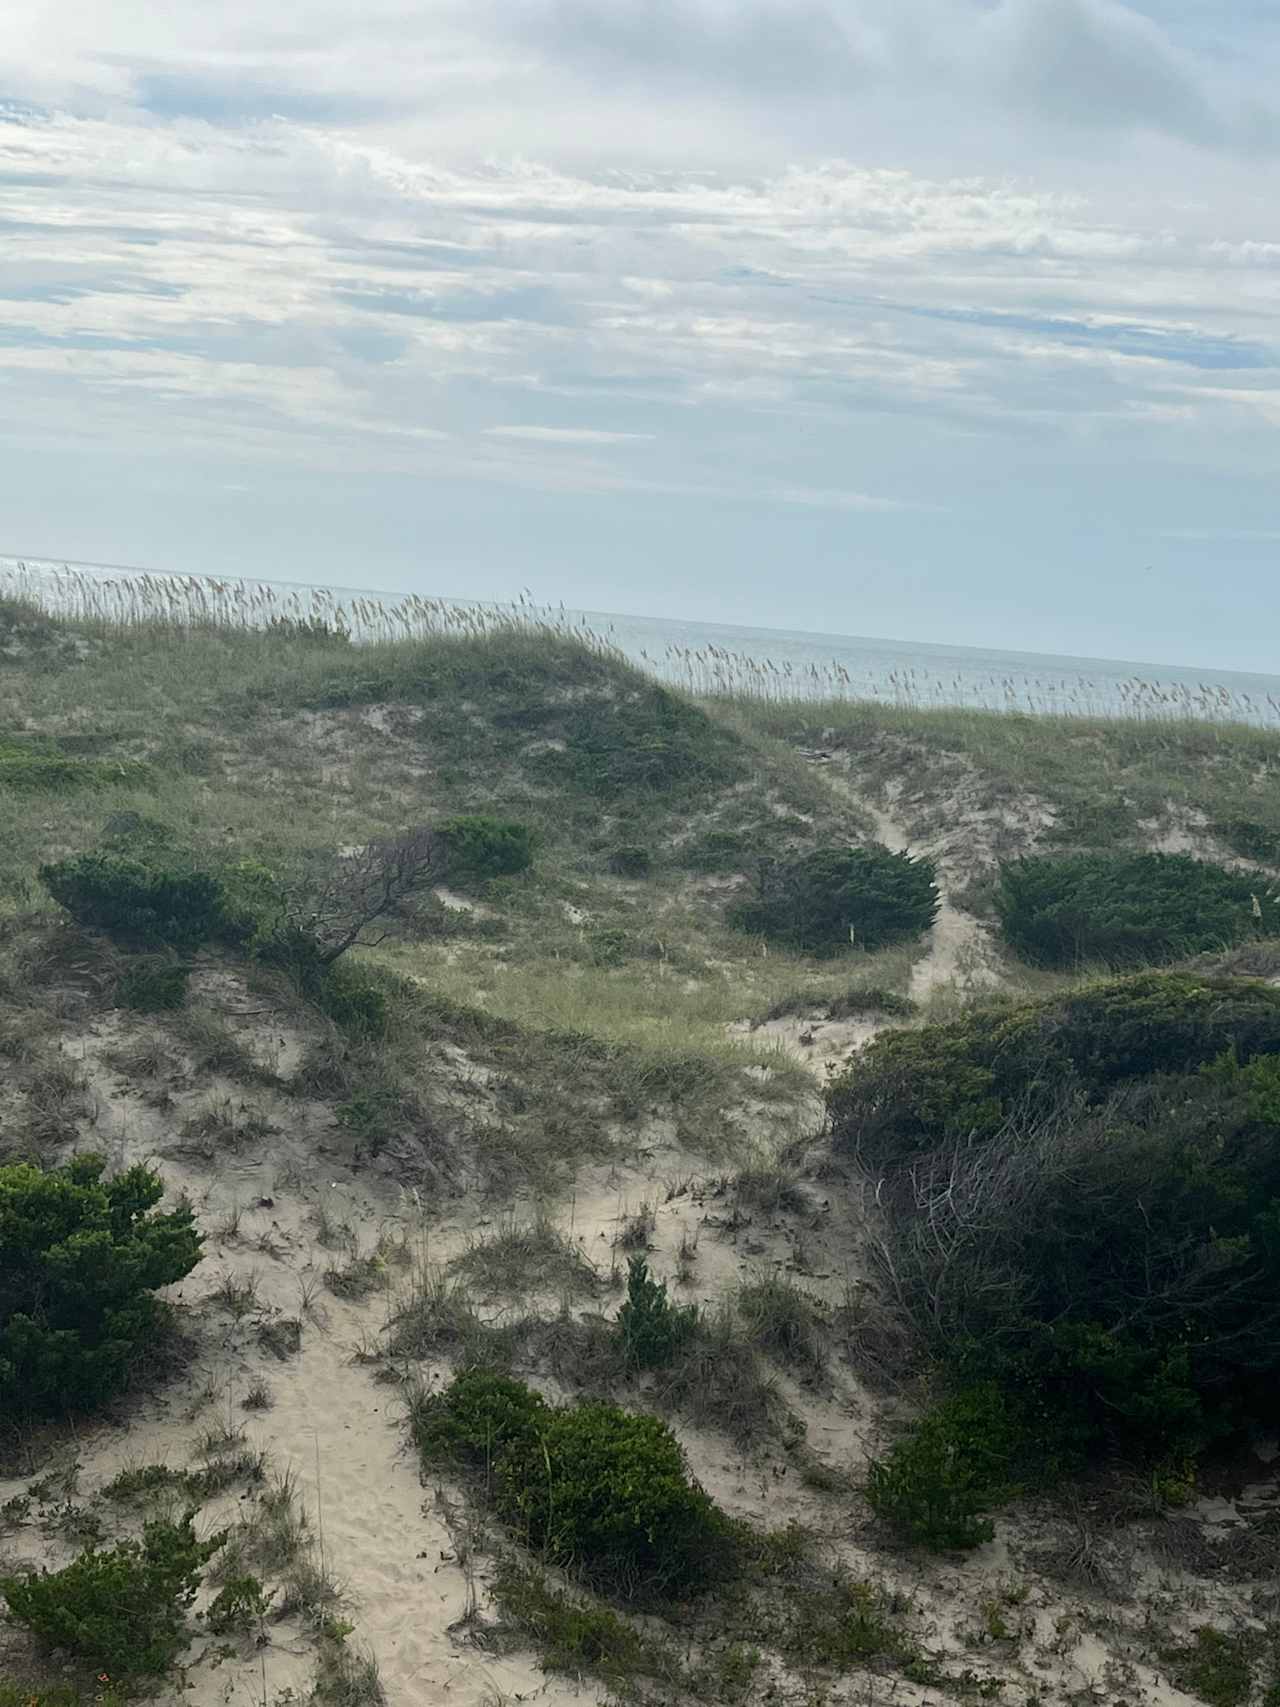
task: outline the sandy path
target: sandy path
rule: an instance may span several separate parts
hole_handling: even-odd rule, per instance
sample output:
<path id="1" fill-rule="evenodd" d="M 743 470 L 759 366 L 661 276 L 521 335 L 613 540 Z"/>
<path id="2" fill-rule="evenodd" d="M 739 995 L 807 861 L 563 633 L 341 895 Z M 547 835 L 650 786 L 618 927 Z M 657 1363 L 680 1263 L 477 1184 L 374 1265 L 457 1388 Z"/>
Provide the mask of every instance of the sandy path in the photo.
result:
<path id="1" fill-rule="evenodd" d="M 918 1002 L 925 1002 L 935 991 L 953 985 L 961 987 L 997 982 L 986 961 L 987 933 L 975 917 L 956 908 L 949 899 L 945 863 L 938 862 L 940 905 L 930 936 L 926 953 L 912 968 L 908 994 Z M 894 852 L 917 853 L 925 851 L 913 845 L 905 830 L 893 817 L 855 793 L 842 778 L 833 778 L 874 820 L 877 838 Z"/>

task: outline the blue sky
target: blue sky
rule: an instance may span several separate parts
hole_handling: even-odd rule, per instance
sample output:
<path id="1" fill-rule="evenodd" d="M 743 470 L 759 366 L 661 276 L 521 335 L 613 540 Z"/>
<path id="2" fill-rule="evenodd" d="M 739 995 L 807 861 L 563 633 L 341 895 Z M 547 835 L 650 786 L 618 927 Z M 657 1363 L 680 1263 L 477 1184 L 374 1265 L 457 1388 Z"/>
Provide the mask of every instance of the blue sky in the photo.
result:
<path id="1" fill-rule="evenodd" d="M 269 10 L 249 1 L 26 0 L 0 42 L 0 551 L 503 599 L 522 590 L 575 607 L 1280 672 L 1275 640 L 1280 522 L 1280 40 L 1269 0 L 576 0 L 309 0 Z"/>

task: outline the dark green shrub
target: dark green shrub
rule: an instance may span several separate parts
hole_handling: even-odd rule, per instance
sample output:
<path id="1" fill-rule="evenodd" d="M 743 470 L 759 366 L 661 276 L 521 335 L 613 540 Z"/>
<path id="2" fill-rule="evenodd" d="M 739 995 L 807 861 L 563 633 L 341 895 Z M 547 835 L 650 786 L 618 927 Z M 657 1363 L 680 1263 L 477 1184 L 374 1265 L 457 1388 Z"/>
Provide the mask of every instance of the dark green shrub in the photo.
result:
<path id="1" fill-rule="evenodd" d="M 1237 854 L 1265 865 L 1280 866 L 1280 826 L 1243 818 L 1235 818 L 1214 823 L 1210 827 L 1213 833 Z"/>
<path id="2" fill-rule="evenodd" d="M 1232 1050 L 1198 1070 L 1137 1075 L 1106 1094 L 1078 1083 L 1065 1094 L 1048 1077 L 980 1144 L 962 1127 L 922 1151 L 917 1136 L 895 1157 L 887 1131 L 877 1134 L 886 1281 L 956 1390 L 999 1388 L 1007 1427 L 985 1429 L 989 1451 L 999 1442 L 1004 1465 L 991 1482 L 1052 1482 L 1116 1452 L 1150 1465 L 1191 1461 L 1253 1428 L 1270 1429 L 1280 1417 L 1280 1054 L 1273 1036 L 1270 1049 L 1243 1064 Z M 938 1476 L 956 1461 L 941 1451 L 952 1436 L 932 1419 L 887 1462 L 891 1470 Z M 1151 1029 L 1143 1042 L 1156 1066 L 1166 1065 L 1159 1031 Z M 1231 993 L 1218 991 L 1228 1013 Z"/>
<path id="3" fill-rule="evenodd" d="M 546 1426 L 549 1408 L 541 1397 L 516 1379 L 485 1369 L 470 1369 L 456 1376 L 449 1387 L 422 1400 L 415 1408 L 412 1417 L 415 1442 L 425 1461 L 455 1460 L 474 1468 L 490 1469 L 511 1443 L 538 1438 Z"/>
<path id="4" fill-rule="evenodd" d="M 165 1309 L 151 1294 L 189 1274 L 200 1258 L 201 1239 L 188 1206 L 163 1214 L 153 1212 L 165 1189 L 159 1178 L 140 1165 L 106 1180 L 102 1158 L 82 1155 L 63 1167 L 47 1171 L 25 1164 L 0 1168 L 0 1416 L 95 1407 L 125 1384 L 137 1359 L 157 1337 Z"/>
<path id="5" fill-rule="evenodd" d="M 698 1314 L 695 1306 L 682 1307 L 671 1303 L 665 1283 L 657 1281 L 649 1274 L 647 1260 L 642 1256 L 633 1256 L 628 1262 L 628 1296 L 619 1310 L 616 1326 L 622 1345 L 627 1369 L 652 1369 L 668 1365 L 697 1328 Z"/>
<path id="6" fill-rule="evenodd" d="M 690 1481 L 681 1448 L 667 1427 L 656 1417 L 631 1413 L 609 1404 L 586 1404 L 552 1411 L 539 1437 L 515 1440 L 499 1461 L 495 1500 L 502 1520 L 553 1563 L 572 1566 L 627 1597 L 695 1592 L 730 1571 L 737 1548 L 732 1526 L 702 1489 Z"/>
<path id="7" fill-rule="evenodd" d="M 40 867 L 40 879 L 49 894 L 82 926 L 100 929 L 127 946 L 167 946 L 189 951 L 211 941 L 244 941 L 254 926 L 235 902 L 223 881 L 212 873 L 195 869 L 180 857 L 156 852 L 152 854 L 113 852 L 83 854 Z"/>
<path id="8" fill-rule="evenodd" d="M 607 869 L 611 875 L 634 880 L 649 877 L 652 867 L 652 856 L 649 850 L 642 846 L 627 844 L 613 849 L 607 859 Z"/>
<path id="9" fill-rule="evenodd" d="M 884 1033 L 872 1040 L 828 1093 L 835 1147 L 855 1151 L 876 1167 L 905 1160 L 949 1137 L 992 1136 L 1015 1113 L 1076 1100 L 1095 1103 L 1123 1084 L 1152 1074 L 1182 1072 L 1205 1064 L 1232 1047 L 1244 1063 L 1256 1055 L 1280 1051 L 1280 989 L 1252 980 L 1155 972 L 1089 984 L 1065 995 L 1027 1002 L 972 1009 L 957 1021 Z"/>
<path id="10" fill-rule="evenodd" d="M 803 952 L 826 955 L 850 948 L 876 949 L 920 934 L 932 927 L 939 905 L 934 866 L 929 860 L 877 847 L 818 849 L 793 861 L 767 866 L 761 871 L 757 895 L 730 908 L 729 920 L 734 926 L 773 938 Z"/>
<path id="11" fill-rule="evenodd" d="M 448 1388 L 417 1403 L 412 1418 L 415 1439 L 427 1462 L 448 1457 L 485 1473 L 493 1503 L 504 1523 L 550 1562 L 571 1568 L 625 1595 L 692 1592 L 733 1568 L 738 1546 L 736 1531 L 701 1488 L 690 1481 L 679 1444 L 657 1417 L 632 1414 L 606 1403 L 553 1408 L 516 1380 L 476 1369 L 458 1375 Z"/>
<path id="12" fill-rule="evenodd" d="M 185 1004 L 191 967 L 171 961 L 138 960 L 127 966 L 116 984 L 116 999 L 119 1006 L 141 1012 L 175 1011 L 182 1008 Z"/>
<path id="13" fill-rule="evenodd" d="M 445 844 L 447 864 L 445 874 L 448 881 L 455 884 L 482 883 L 494 878 L 518 875 L 532 866 L 536 840 L 533 830 L 527 825 L 483 815 L 467 815 L 453 818 L 438 827 Z"/>
<path id="14" fill-rule="evenodd" d="M 936 1550 L 968 1549 L 993 1538 L 993 1525 L 982 1513 L 1007 1493 L 1013 1435 L 1000 1389 L 988 1385 L 959 1393 L 932 1409 L 908 1437 L 894 1446 L 884 1458 L 870 1463 L 866 1494 L 875 1514 L 910 1542 Z"/>
<path id="15" fill-rule="evenodd" d="M 87 1549 L 61 1571 L 6 1578 L 0 1584 L 12 1617 L 51 1647 L 65 1650 L 114 1675 L 160 1674 L 169 1667 L 188 1641 L 185 1614 L 198 1590 L 204 1565 L 225 1542 L 225 1533 L 198 1541 L 189 1514 L 178 1523 L 159 1521 L 145 1525 L 142 1541 L 127 1540 L 108 1550 Z"/>
<path id="16" fill-rule="evenodd" d="M 1160 963 L 1227 946 L 1269 929 L 1280 929 L 1280 909 L 1254 876 L 1233 872 L 1183 854 L 1146 853 L 1114 855 L 1085 854 L 1025 858 L 1002 866 L 996 908 L 1006 939 L 1018 954 L 1034 965 L 1067 968 L 1091 962 L 1118 968 Z"/>

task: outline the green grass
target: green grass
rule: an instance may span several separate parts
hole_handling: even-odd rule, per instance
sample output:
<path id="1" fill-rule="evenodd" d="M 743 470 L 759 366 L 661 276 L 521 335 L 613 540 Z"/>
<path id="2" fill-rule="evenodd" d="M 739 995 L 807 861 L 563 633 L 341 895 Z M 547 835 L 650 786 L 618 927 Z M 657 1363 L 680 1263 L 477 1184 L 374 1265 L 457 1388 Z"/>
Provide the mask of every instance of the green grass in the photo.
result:
<path id="1" fill-rule="evenodd" d="M 1280 846 L 1280 733 L 1251 726 L 1176 718 L 1160 721 L 1084 716 L 1078 718 L 978 710 L 901 708 L 841 701 L 771 704 L 743 701 L 733 706 L 735 726 L 798 744 L 831 746 L 851 754 L 859 775 L 873 786 L 906 775 L 912 788 L 931 785 L 943 812 L 940 784 L 964 780 L 976 766 L 981 804 L 996 808 L 1034 797 L 1049 803 L 1058 818 L 1048 845 L 1090 847 L 1133 845 L 1142 822 L 1167 821 L 1170 810 L 1202 815 L 1223 844 L 1244 856 L 1268 860 Z"/>

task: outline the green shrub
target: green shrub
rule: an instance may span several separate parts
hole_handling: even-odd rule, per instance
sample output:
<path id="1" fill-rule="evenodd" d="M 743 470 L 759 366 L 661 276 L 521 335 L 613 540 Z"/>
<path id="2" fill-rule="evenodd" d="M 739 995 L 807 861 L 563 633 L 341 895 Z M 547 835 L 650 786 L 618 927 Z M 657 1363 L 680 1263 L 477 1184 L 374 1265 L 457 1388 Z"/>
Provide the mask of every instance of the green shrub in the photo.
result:
<path id="1" fill-rule="evenodd" d="M 184 858 L 158 851 L 145 855 L 140 852 L 104 852 L 83 854 L 40 867 L 40 878 L 47 891 L 82 926 L 100 929 L 127 946 L 166 946 L 189 951 L 211 941 L 235 942 L 245 940 L 255 927 L 221 879 L 210 872 L 196 869 Z"/>
<path id="2" fill-rule="evenodd" d="M 745 829 L 711 828 L 681 844 L 675 854 L 676 863 L 683 869 L 703 875 L 744 872 L 753 868 L 758 860 L 758 838 Z"/>
<path id="3" fill-rule="evenodd" d="M 1259 1638 L 1252 1630 L 1229 1634 L 1212 1626 L 1200 1626 L 1191 1641 L 1165 1651 L 1163 1657 L 1170 1666 L 1176 1686 L 1198 1697 L 1212 1707 L 1244 1707 L 1252 1692 Z"/>
<path id="4" fill-rule="evenodd" d="M 135 761 L 93 759 L 77 756 L 60 749 L 57 743 L 42 737 L 0 738 L 0 790 L 23 794 L 72 792 L 140 782 L 147 774 L 147 766 Z"/>
<path id="5" fill-rule="evenodd" d="M 425 1461 L 456 1460 L 472 1468 L 490 1469 L 513 1442 L 538 1439 L 545 1428 L 550 1409 L 542 1398 L 516 1379 L 488 1370 L 470 1369 L 456 1376 L 449 1387 L 420 1401 L 413 1411 L 414 1440 Z"/>
<path id="6" fill-rule="evenodd" d="M 648 878 L 652 869 L 652 855 L 648 849 L 640 845 L 624 844 L 613 849 L 607 858 L 607 869 L 611 875 L 634 880 Z"/>
<path id="7" fill-rule="evenodd" d="M 1280 1052 L 1280 989 L 1252 980 L 1153 972 L 1089 984 L 1069 993 L 1034 1001 L 970 1009 L 961 1019 L 917 1029 L 886 1032 L 873 1039 L 830 1088 L 828 1096 L 835 1148 L 855 1151 L 874 1166 L 899 1162 L 950 1137 L 990 1137 L 1015 1113 L 1076 1100 L 1097 1102 L 1121 1085 L 1150 1075 L 1195 1069 L 1234 1047 L 1242 1063 L 1259 1054 Z"/>
<path id="8" fill-rule="evenodd" d="M 174 1011 L 182 1008 L 185 1004 L 191 967 L 171 961 L 137 960 L 126 967 L 116 985 L 116 999 L 119 1006 L 140 1012 Z"/>
<path id="9" fill-rule="evenodd" d="M 933 1550 L 969 1549 L 993 1538 L 993 1525 L 982 1513 L 1006 1494 L 1014 1439 L 1001 1390 L 989 1385 L 961 1392 L 936 1406 L 905 1439 L 896 1444 L 884 1458 L 870 1463 L 866 1492 L 873 1511 L 905 1539 Z"/>
<path id="10" fill-rule="evenodd" d="M 1233 1049 L 1195 1071 L 1139 1073 L 1109 1091 L 1078 1081 L 1064 1090 L 1046 1073 L 998 1131 L 987 1128 L 980 1144 L 963 1125 L 921 1150 L 918 1133 L 895 1154 L 890 1129 L 876 1134 L 885 1279 L 957 1393 L 998 1387 L 1004 1410 L 1003 1469 L 990 1480 L 1052 1482 L 1116 1452 L 1148 1465 L 1185 1464 L 1255 1428 L 1270 1429 L 1280 1417 L 1280 1049 L 1273 1035 L 1270 1050 L 1243 1063 Z M 882 1496 L 904 1497 L 901 1476 L 952 1474 L 951 1427 L 945 1409 L 886 1462 L 899 1478 Z M 1141 1034 L 1142 1054 L 1152 1067 L 1166 1066 L 1167 1035 L 1154 1025 Z M 1120 1014 L 1113 984 L 1092 1015 Z M 1224 1017 L 1241 1011 L 1230 990 L 1217 990 Z M 1107 1037 L 1108 1046 L 1137 1047 L 1135 1035 Z M 1195 1004 L 1201 991 L 1194 980 L 1178 980 Z"/>
<path id="11" fill-rule="evenodd" d="M 439 832 L 445 843 L 447 856 L 446 877 L 453 884 L 482 883 L 497 877 L 518 875 L 532 866 L 536 840 L 533 830 L 527 825 L 483 815 L 457 816 L 440 825 Z"/>
<path id="12" fill-rule="evenodd" d="M 629 1369 L 651 1369 L 668 1365 L 697 1328 L 698 1314 L 695 1306 L 682 1307 L 672 1304 L 665 1283 L 652 1279 L 644 1256 L 633 1256 L 628 1262 L 628 1297 L 619 1310 L 616 1326 L 623 1348 L 625 1365 Z"/>
<path id="13" fill-rule="evenodd" d="M 930 860 L 877 847 L 820 849 L 791 861 L 764 867 L 760 875 L 757 895 L 730 908 L 729 920 L 734 926 L 773 938 L 805 953 L 829 954 L 850 948 L 875 949 L 921 934 L 932 926 L 939 906 L 935 868 Z"/>
<path id="14" fill-rule="evenodd" d="M 739 1542 L 734 1528 L 700 1487 L 690 1481 L 679 1444 L 657 1417 L 632 1414 L 606 1403 L 553 1408 L 516 1380 L 476 1369 L 458 1375 L 448 1388 L 416 1404 L 413 1416 L 414 1437 L 427 1462 L 446 1456 L 485 1473 L 495 1509 L 506 1524 L 549 1562 L 570 1568 L 627 1596 L 696 1591 L 733 1568 Z"/>
<path id="15" fill-rule="evenodd" d="M 262 1582 L 254 1575 L 233 1576 L 223 1586 L 210 1604 L 205 1615 L 209 1630 L 215 1634 L 250 1633 L 259 1629 L 274 1597 L 274 1591 L 265 1591 Z"/>
<path id="16" fill-rule="evenodd" d="M 185 1614 L 198 1591 L 203 1567 L 225 1541 L 225 1533 L 198 1541 L 189 1514 L 178 1523 L 159 1521 L 145 1525 L 142 1541 L 127 1540 L 108 1550 L 86 1549 L 63 1570 L 3 1579 L 0 1584 L 12 1617 L 51 1647 L 63 1649 L 114 1675 L 159 1674 L 169 1667 L 188 1641 Z"/>
<path id="17" fill-rule="evenodd" d="M 686 697 L 657 684 L 638 679 L 616 691 L 548 708 L 547 726 L 559 728 L 564 748 L 549 747 L 538 754 L 538 768 L 590 797 L 603 800 L 687 794 L 697 786 L 735 780 L 743 768 L 740 741 Z"/>
<path id="18" fill-rule="evenodd" d="M 1237 854 L 1265 865 L 1280 866 L 1280 826 L 1242 818 L 1235 818 L 1214 823 L 1210 827 L 1213 833 Z"/>
<path id="19" fill-rule="evenodd" d="M 661 959 L 662 947 L 656 938 L 642 936 L 618 927 L 604 927 L 584 933 L 584 945 L 591 964 L 602 967 L 616 967 L 638 959 Z"/>
<path id="20" fill-rule="evenodd" d="M 357 1041 L 377 1041 L 386 1036 L 389 1023 L 389 993 L 376 971 L 345 963 L 335 963 L 329 967 L 310 992 L 316 1005 L 342 1031 Z"/>
<path id="21" fill-rule="evenodd" d="M 188 1206 L 164 1214 L 152 1213 L 164 1192 L 160 1178 L 139 1165 L 106 1180 L 102 1158 L 82 1155 L 64 1167 L 47 1171 L 25 1164 L 0 1168 L 0 1414 L 46 1413 L 96 1406 L 125 1383 L 136 1360 L 156 1338 L 165 1312 L 152 1293 L 185 1277 L 199 1261 L 201 1240 Z"/>
<path id="22" fill-rule="evenodd" d="M 1280 930 L 1280 911 L 1256 879 L 1182 854 L 1144 853 L 1117 855 L 1085 854 L 1031 857 L 1004 865 L 995 904 L 1006 939 L 1018 954 L 1033 964 L 1049 967 L 1070 967 L 1092 962 L 1118 968 L 1161 963 L 1229 945 L 1270 928 Z"/>

